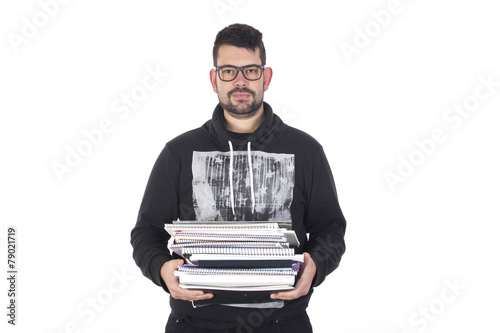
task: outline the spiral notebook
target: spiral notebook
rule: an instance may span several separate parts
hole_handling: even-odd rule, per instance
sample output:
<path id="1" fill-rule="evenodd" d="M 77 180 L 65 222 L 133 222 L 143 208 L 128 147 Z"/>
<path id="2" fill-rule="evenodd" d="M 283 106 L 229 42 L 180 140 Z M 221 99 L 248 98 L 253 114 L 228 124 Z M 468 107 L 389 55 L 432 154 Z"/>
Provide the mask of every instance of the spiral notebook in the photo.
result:
<path id="1" fill-rule="evenodd" d="M 298 247 L 300 244 L 294 231 L 279 227 L 279 222 L 237 223 L 218 223 L 192 222 L 190 223 L 174 223 L 165 225 L 165 229 L 174 239 L 174 243 L 202 241 L 207 242 L 234 241 L 243 242 L 285 242 L 294 247 Z"/>
<path id="2" fill-rule="evenodd" d="M 283 229 L 292 230 L 292 222 L 290 221 L 209 221 L 181 220 L 177 220 L 172 222 L 172 224 L 181 225 L 189 225 L 194 223 L 199 224 L 203 224 L 207 225 L 214 224 L 220 225 L 225 224 L 251 224 L 256 225 L 270 223 L 275 223 L 279 226 L 278 227 Z"/>
<path id="3" fill-rule="evenodd" d="M 212 223 L 208 224 L 204 222 L 195 222 L 178 224 L 175 220 L 174 223 L 165 225 L 165 229 L 172 235 L 176 232 L 182 232 L 186 231 L 197 232 L 216 232 L 219 230 L 223 230 L 227 233 L 232 232 L 240 232 L 243 230 L 250 232 L 254 231 L 260 233 L 266 232 L 271 233 L 276 233 L 280 229 L 277 223 L 270 222 L 250 223 Z"/>
<path id="4" fill-rule="evenodd" d="M 276 290 L 289 289 L 294 285 L 297 272 L 291 268 L 275 269 L 258 269 L 206 268 L 187 266 L 182 265 L 174 273 L 178 278 L 181 285 L 188 289 L 209 288 L 219 290 L 247 291 L 258 290 Z"/>
<path id="5" fill-rule="evenodd" d="M 285 242 L 240 242 L 218 241 L 205 242 L 203 241 L 179 241 L 174 244 L 172 239 L 168 246 L 172 251 L 181 256 L 185 253 L 194 253 L 188 251 L 202 251 L 208 253 L 214 253 L 212 249 L 218 249 L 222 251 L 219 253 L 227 254 L 231 249 L 238 248 L 257 248 L 261 249 L 266 248 L 276 248 L 289 249 L 289 243 Z M 203 253 L 201 252 L 195 252 L 198 253 Z"/>

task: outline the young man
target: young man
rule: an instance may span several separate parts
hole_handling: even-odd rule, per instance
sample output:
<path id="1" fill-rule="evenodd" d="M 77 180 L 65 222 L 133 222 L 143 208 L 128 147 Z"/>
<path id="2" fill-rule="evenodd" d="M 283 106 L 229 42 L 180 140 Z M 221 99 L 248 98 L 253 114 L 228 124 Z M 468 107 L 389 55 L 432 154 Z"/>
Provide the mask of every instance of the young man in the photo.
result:
<path id="1" fill-rule="evenodd" d="M 261 33 L 248 25 L 233 24 L 220 31 L 215 40 L 213 55 L 215 68 L 210 71 L 211 84 L 219 99 L 211 119 L 199 128 L 180 135 L 167 143 L 154 165 L 131 237 L 136 262 L 146 276 L 170 294 L 171 312 L 165 332 L 312 332 L 306 309 L 314 287 L 318 286 L 338 265 L 345 250 L 344 237 L 346 223 L 338 203 L 333 177 L 321 145 L 309 135 L 284 124 L 263 99 L 264 92 L 269 88 L 273 73 L 271 67 L 265 67 L 266 56 Z M 168 234 L 164 229 L 165 224 L 177 220 L 262 221 L 291 221 L 300 243 L 296 253 L 304 253 L 304 262 L 294 290 L 274 293 L 261 309 L 250 303 L 242 307 L 215 305 L 194 308 L 190 301 L 210 299 L 214 295 L 198 290 L 181 289 L 173 271 L 184 262 L 178 257 L 172 257 L 167 248 Z"/>

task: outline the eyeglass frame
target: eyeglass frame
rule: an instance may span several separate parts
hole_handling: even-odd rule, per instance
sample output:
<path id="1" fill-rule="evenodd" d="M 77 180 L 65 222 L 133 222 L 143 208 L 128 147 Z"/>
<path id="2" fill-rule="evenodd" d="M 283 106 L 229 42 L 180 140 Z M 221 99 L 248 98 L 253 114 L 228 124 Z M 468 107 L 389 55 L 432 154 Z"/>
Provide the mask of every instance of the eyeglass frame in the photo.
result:
<path id="1" fill-rule="evenodd" d="M 252 64 L 248 65 L 242 66 L 227 65 L 219 66 L 215 67 L 215 70 L 218 74 L 220 80 L 225 82 L 229 82 L 233 81 L 237 78 L 239 73 L 241 72 L 245 79 L 249 80 L 250 81 L 256 81 L 262 78 L 262 75 L 266 67 L 263 65 Z M 258 67 L 262 70 L 261 71 L 259 78 L 255 79 L 251 79 L 247 78 L 243 70 L 244 69 L 250 67 Z M 220 69 L 222 69 L 225 67 L 229 67 L 237 70 L 236 74 L 234 78 L 230 80 L 225 80 L 221 78 Z"/>

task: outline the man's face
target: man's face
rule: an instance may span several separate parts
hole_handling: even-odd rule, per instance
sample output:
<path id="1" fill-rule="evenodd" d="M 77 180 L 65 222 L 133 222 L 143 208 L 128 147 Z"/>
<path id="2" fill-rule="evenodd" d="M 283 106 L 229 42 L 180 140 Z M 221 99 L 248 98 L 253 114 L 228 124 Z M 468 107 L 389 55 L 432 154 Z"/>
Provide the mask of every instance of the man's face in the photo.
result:
<path id="1" fill-rule="evenodd" d="M 270 68 L 266 68 L 260 79 L 255 81 L 251 81 L 245 78 L 240 71 L 236 78 L 232 81 L 227 82 L 220 79 L 216 71 L 212 69 L 210 75 L 213 88 L 218 95 L 219 101 L 223 109 L 229 113 L 233 117 L 242 119 L 249 118 L 253 116 L 262 109 L 264 91 L 268 88 L 272 73 Z M 217 62 L 217 66 L 231 65 L 234 66 L 242 66 L 256 64 L 261 66 L 260 51 L 257 49 L 255 53 L 246 49 L 228 45 L 222 45 L 219 49 Z"/>

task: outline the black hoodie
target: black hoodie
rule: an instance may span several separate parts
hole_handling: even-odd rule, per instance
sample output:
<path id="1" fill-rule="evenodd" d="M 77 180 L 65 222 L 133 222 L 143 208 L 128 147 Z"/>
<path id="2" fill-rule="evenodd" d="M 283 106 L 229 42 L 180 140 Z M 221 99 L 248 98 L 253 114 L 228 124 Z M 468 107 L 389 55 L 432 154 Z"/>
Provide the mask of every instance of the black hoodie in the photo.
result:
<path id="1" fill-rule="evenodd" d="M 134 249 L 133 257 L 145 276 L 169 292 L 160 275 L 160 268 L 166 262 L 174 258 L 167 248 L 168 234 L 164 228 L 165 223 L 170 223 L 174 220 L 267 221 L 291 221 L 300 243 L 297 253 L 309 252 L 316 265 L 317 269 L 312 288 L 320 285 L 328 274 L 337 267 L 345 250 L 344 237 L 346 223 L 338 203 L 334 180 L 326 157 L 320 144 L 308 134 L 284 124 L 267 103 L 263 103 L 265 119 L 255 132 L 248 134 L 231 133 L 225 129 L 223 111 L 220 105 L 215 108 L 212 118 L 199 128 L 185 133 L 168 142 L 160 154 L 151 173 L 140 208 L 137 223 L 131 234 L 131 242 Z M 251 316 L 255 309 L 213 305 L 195 309 L 189 301 L 176 300 L 171 297 L 170 304 L 173 311 L 203 319 L 230 321 Z M 291 317 L 307 307 L 313 288 L 307 295 L 292 301 L 286 301 L 283 308 L 265 312 L 265 319 L 270 320 Z"/>

